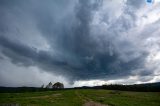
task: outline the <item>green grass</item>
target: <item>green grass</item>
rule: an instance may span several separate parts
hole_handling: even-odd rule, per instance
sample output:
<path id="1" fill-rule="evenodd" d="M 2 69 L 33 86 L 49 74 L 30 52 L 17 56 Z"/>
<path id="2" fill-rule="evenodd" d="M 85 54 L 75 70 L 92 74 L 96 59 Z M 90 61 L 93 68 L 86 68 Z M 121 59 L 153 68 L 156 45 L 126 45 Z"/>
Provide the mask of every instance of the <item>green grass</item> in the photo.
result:
<path id="1" fill-rule="evenodd" d="M 22 106 L 28 106 L 26 105 L 33 106 L 82 106 L 85 102 L 90 101 L 94 101 L 103 104 L 107 104 L 110 106 L 153 106 L 160 106 L 160 92 L 134 92 L 122 91 L 102 90 L 62 90 L 58 91 L 52 91 L 38 92 L 18 93 L 0 93 L 0 104 L 14 104 L 16 103 L 21 105 Z"/>

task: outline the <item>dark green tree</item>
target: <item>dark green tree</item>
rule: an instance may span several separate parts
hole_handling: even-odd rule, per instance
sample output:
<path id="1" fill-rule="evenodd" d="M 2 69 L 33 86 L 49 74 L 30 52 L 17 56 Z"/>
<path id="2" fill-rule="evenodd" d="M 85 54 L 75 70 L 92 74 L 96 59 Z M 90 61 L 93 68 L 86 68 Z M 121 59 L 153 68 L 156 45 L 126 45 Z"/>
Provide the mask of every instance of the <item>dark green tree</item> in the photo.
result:
<path id="1" fill-rule="evenodd" d="M 63 89 L 64 88 L 64 84 L 59 82 L 55 82 L 57 83 L 53 84 L 52 88 L 55 89 Z"/>

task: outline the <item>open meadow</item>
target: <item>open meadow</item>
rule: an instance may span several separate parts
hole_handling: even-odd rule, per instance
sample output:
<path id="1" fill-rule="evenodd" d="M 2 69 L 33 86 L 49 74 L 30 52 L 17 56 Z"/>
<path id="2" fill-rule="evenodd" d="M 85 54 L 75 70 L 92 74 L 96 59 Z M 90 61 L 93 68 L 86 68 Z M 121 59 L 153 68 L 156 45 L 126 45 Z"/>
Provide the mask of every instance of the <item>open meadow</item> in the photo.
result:
<path id="1" fill-rule="evenodd" d="M 53 91 L 35 92 L 15 93 L 0 93 L 0 106 L 160 106 L 160 92 L 137 92 L 123 91 L 105 90 L 79 89 L 75 90 L 63 90 Z"/>

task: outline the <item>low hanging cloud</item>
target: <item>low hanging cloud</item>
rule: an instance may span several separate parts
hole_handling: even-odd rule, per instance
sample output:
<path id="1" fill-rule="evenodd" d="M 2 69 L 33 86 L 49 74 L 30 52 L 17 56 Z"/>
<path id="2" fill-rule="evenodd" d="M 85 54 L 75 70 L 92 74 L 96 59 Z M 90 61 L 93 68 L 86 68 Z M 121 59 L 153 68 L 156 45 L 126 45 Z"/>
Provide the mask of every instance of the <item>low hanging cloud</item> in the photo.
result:
<path id="1" fill-rule="evenodd" d="M 23 83 L 27 85 L 40 86 L 35 84 L 39 80 L 43 83 L 52 80 L 51 76 L 54 76 L 53 80 L 63 79 L 67 86 L 72 86 L 87 85 L 87 80 L 89 85 L 94 85 L 96 81 L 103 82 L 107 81 L 111 83 L 118 81 L 118 83 L 127 83 L 123 80 L 128 78 L 128 84 L 132 83 L 155 82 L 160 80 L 156 77 L 160 75 L 159 68 L 160 54 L 158 53 L 159 49 L 159 44 L 157 39 L 160 39 L 158 30 L 159 24 L 159 12 L 157 5 L 155 5 L 151 8 L 146 4 L 144 0 L 137 1 L 133 0 L 122 0 L 118 1 L 114 0 L 110 1 L 96 0 L 77 0 L 73 1 L 69 0 L 68 1 L 62 0 L 49 0 L 45 1 L 29 0 L 28 1 L 20 0 L 9 1 L 1 0 L 0 3 L 0 56 L 1 64 L 7 67 L 7 63 L 10 69 L 0 68 L 1 78 L 0 85 L 10 86 L 6 83 L 14 79 L 11 85 L 21 86 L 22 82 L 18 84 L 16 80 L 21 80 L 21 78 L 16 78 L 9 74 L 11 69 L 14 76 L 23 75 L 23 73 L 28 70 L 28 78 L 33 78 L 35 69 L 39 76 L 36 78 L 34 83 L 30 85 L 27 78 Z M 46 75 L 51 75 L 47 80 Z M 8 76 L 9 80 L 5 80 Z M 44 75 L 40 72 L 46 73 Z"/>

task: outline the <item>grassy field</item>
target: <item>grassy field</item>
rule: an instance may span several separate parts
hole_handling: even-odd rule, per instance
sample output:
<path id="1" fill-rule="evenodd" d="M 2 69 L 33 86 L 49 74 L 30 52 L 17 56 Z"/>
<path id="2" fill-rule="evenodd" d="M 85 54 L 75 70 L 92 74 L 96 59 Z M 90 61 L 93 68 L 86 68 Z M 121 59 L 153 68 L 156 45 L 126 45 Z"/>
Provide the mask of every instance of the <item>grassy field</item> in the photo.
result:
<path id="1" fill-rule="evenodd" d="M 160 92 L 134 92 L 122 91 L 102 90 L 61 90 L 59 91 L 52 91 L 38 92 L 18 93 L 0 93 L 0 106 L 2 106 L 5 104 L 18 104 L 15 106 L 93 106 L 91 105 L 98 106 L 142 106 L 160 106 Z M 106 105 L 101 105 L 104 104 Z"/>

